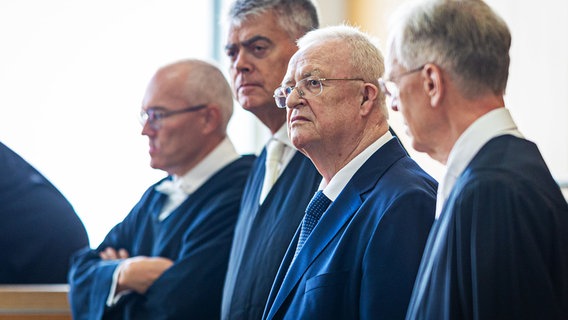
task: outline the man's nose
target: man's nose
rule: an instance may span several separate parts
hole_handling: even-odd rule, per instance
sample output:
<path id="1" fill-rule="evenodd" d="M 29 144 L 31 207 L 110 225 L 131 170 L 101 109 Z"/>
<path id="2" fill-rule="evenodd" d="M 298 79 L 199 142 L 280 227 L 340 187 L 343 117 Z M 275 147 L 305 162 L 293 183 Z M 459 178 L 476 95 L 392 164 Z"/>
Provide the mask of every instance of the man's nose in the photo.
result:
<path id="1" fill-rule="evenodd" d="M 235 70 L 239 72 L 249 72 L 253 70 L 253 65 L 250 60 L 247 56 L 246 52 L 242 51 L 239 51 L 236 55 L 232 65 Z"/>
<path id="2" fill-rule="evenodd" d="M 305 100 L 302 93 L 301 89 L 297 87 L 294 87 L 288 96 L 286 100 L 286 106 L 289 108 L 296 108 L 305 104 Z"/>

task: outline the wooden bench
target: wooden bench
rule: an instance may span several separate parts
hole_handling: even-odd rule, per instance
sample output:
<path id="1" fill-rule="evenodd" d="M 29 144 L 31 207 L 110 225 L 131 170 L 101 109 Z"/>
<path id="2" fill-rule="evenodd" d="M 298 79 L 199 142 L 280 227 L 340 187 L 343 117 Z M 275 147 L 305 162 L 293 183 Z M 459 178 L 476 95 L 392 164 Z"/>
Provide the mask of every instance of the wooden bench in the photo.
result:
<path id="1" fill-rule="evenodd" d="M 0 285 L 0 320 L 68 320 L 72 319 L 68 299 L 69 286 L 66 284 L 57 284 L 53 285 Z"/>

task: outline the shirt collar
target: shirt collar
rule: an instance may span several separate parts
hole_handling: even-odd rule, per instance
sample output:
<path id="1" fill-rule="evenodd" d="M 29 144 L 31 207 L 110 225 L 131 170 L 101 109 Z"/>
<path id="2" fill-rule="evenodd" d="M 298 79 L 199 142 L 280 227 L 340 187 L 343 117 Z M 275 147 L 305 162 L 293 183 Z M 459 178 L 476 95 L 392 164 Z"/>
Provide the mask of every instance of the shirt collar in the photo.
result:
<path id="1" fill-rule="evenodd" d="M 393 138 L 392 134 L 388 131 L 386 133 L 366 148 L 335 174 L 327 185 L 323 178 L 319 186 L 319 190 L 323 189 L 323 193 L 333 202 L 339 195 L 353 176 L 368 159 L 379 149 L 391 139 Z"/>
<path id="2" fill-rule="evenodd" d="M 184 186 L 183 188 L 185 192 L 189 194 L 192 193 L 202 185 L 215 173 L 227 165 L 240 157 L 229 138 L 225 138 L 221 143 L 193 168 L 182 176 L 173 175 L 173 179 L 175 183 L 179 183 Z"/>
<path id="3" fill-rule="evenodd" d="M 500 107 L 485 114 L 472 123 L 462 134 L 458 139 L 452 148 L 448 157 L 447 168 L 438 189 L 438 200 L 436 214 L 438 217 L 441 212 L 442 207 L 445 201 L 448 197 L 457 179 L 463 172 L 467 166 L 482 147 L 490 140 L 498 136 L 509 134 L 519 137 L 523 137 L 513 120 L 508 109 Z"/>

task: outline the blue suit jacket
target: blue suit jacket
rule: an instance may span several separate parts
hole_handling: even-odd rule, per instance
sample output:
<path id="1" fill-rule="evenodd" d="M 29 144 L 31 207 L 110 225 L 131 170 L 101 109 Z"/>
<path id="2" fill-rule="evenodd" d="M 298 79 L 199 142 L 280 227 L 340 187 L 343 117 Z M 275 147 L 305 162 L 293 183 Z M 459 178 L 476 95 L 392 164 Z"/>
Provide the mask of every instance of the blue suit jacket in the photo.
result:
<path id="1" fill-rule="evenodd" d="M 406 319 L 568 319 L 568 206 L 534 143 L 508 135 L 492 139 L 483 147 L 467 166 L 452 190 L 439 218 L 434 225 L 426 247 Z"/>
<path id="2" fill-rule="evenodd" d="M 299 233 L 298 231 L 286 254 L 274 283 L 264 314 L 264 319 L 399 319 L 404 317 L 426 239 L 435 215 L 436 182 L 408 157 L 395 137 L 373 154 L 357 172 L 323 215 L 288 271 L 294 253 Z"/>
<path id="3" fill-rule="evenodd" d="M 0 142 L 0 283 L 21 284 L 46 283 L 66 283 L 71 254 L 89 244 L 87 233 L 83 224 L 68 201 L 45 177 L 22 158 L 6 146 Z"/>

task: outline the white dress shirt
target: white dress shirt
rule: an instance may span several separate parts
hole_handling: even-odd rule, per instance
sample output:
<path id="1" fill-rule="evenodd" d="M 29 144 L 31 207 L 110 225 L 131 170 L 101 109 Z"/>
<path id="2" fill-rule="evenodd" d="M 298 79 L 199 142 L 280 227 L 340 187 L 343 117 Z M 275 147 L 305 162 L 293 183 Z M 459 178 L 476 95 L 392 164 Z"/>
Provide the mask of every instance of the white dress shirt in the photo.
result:
<path id="1" fill-rule="evenodd" d="M 186 200 L 188 196 L 204 184 L 212 176 L 221 169 L 227 165 L 240 157 L 231 141 L 226 137 L 220 144 L 192 169 L 182 176 L 173 175 L 173 181 L 167 180 L 154 188 L 157 190 L 174 188 L 174 190 L 163 193 L 170 194 L 160 213 L 159 217 L 159 221 L 166 219 L 180 204 Z"/>

